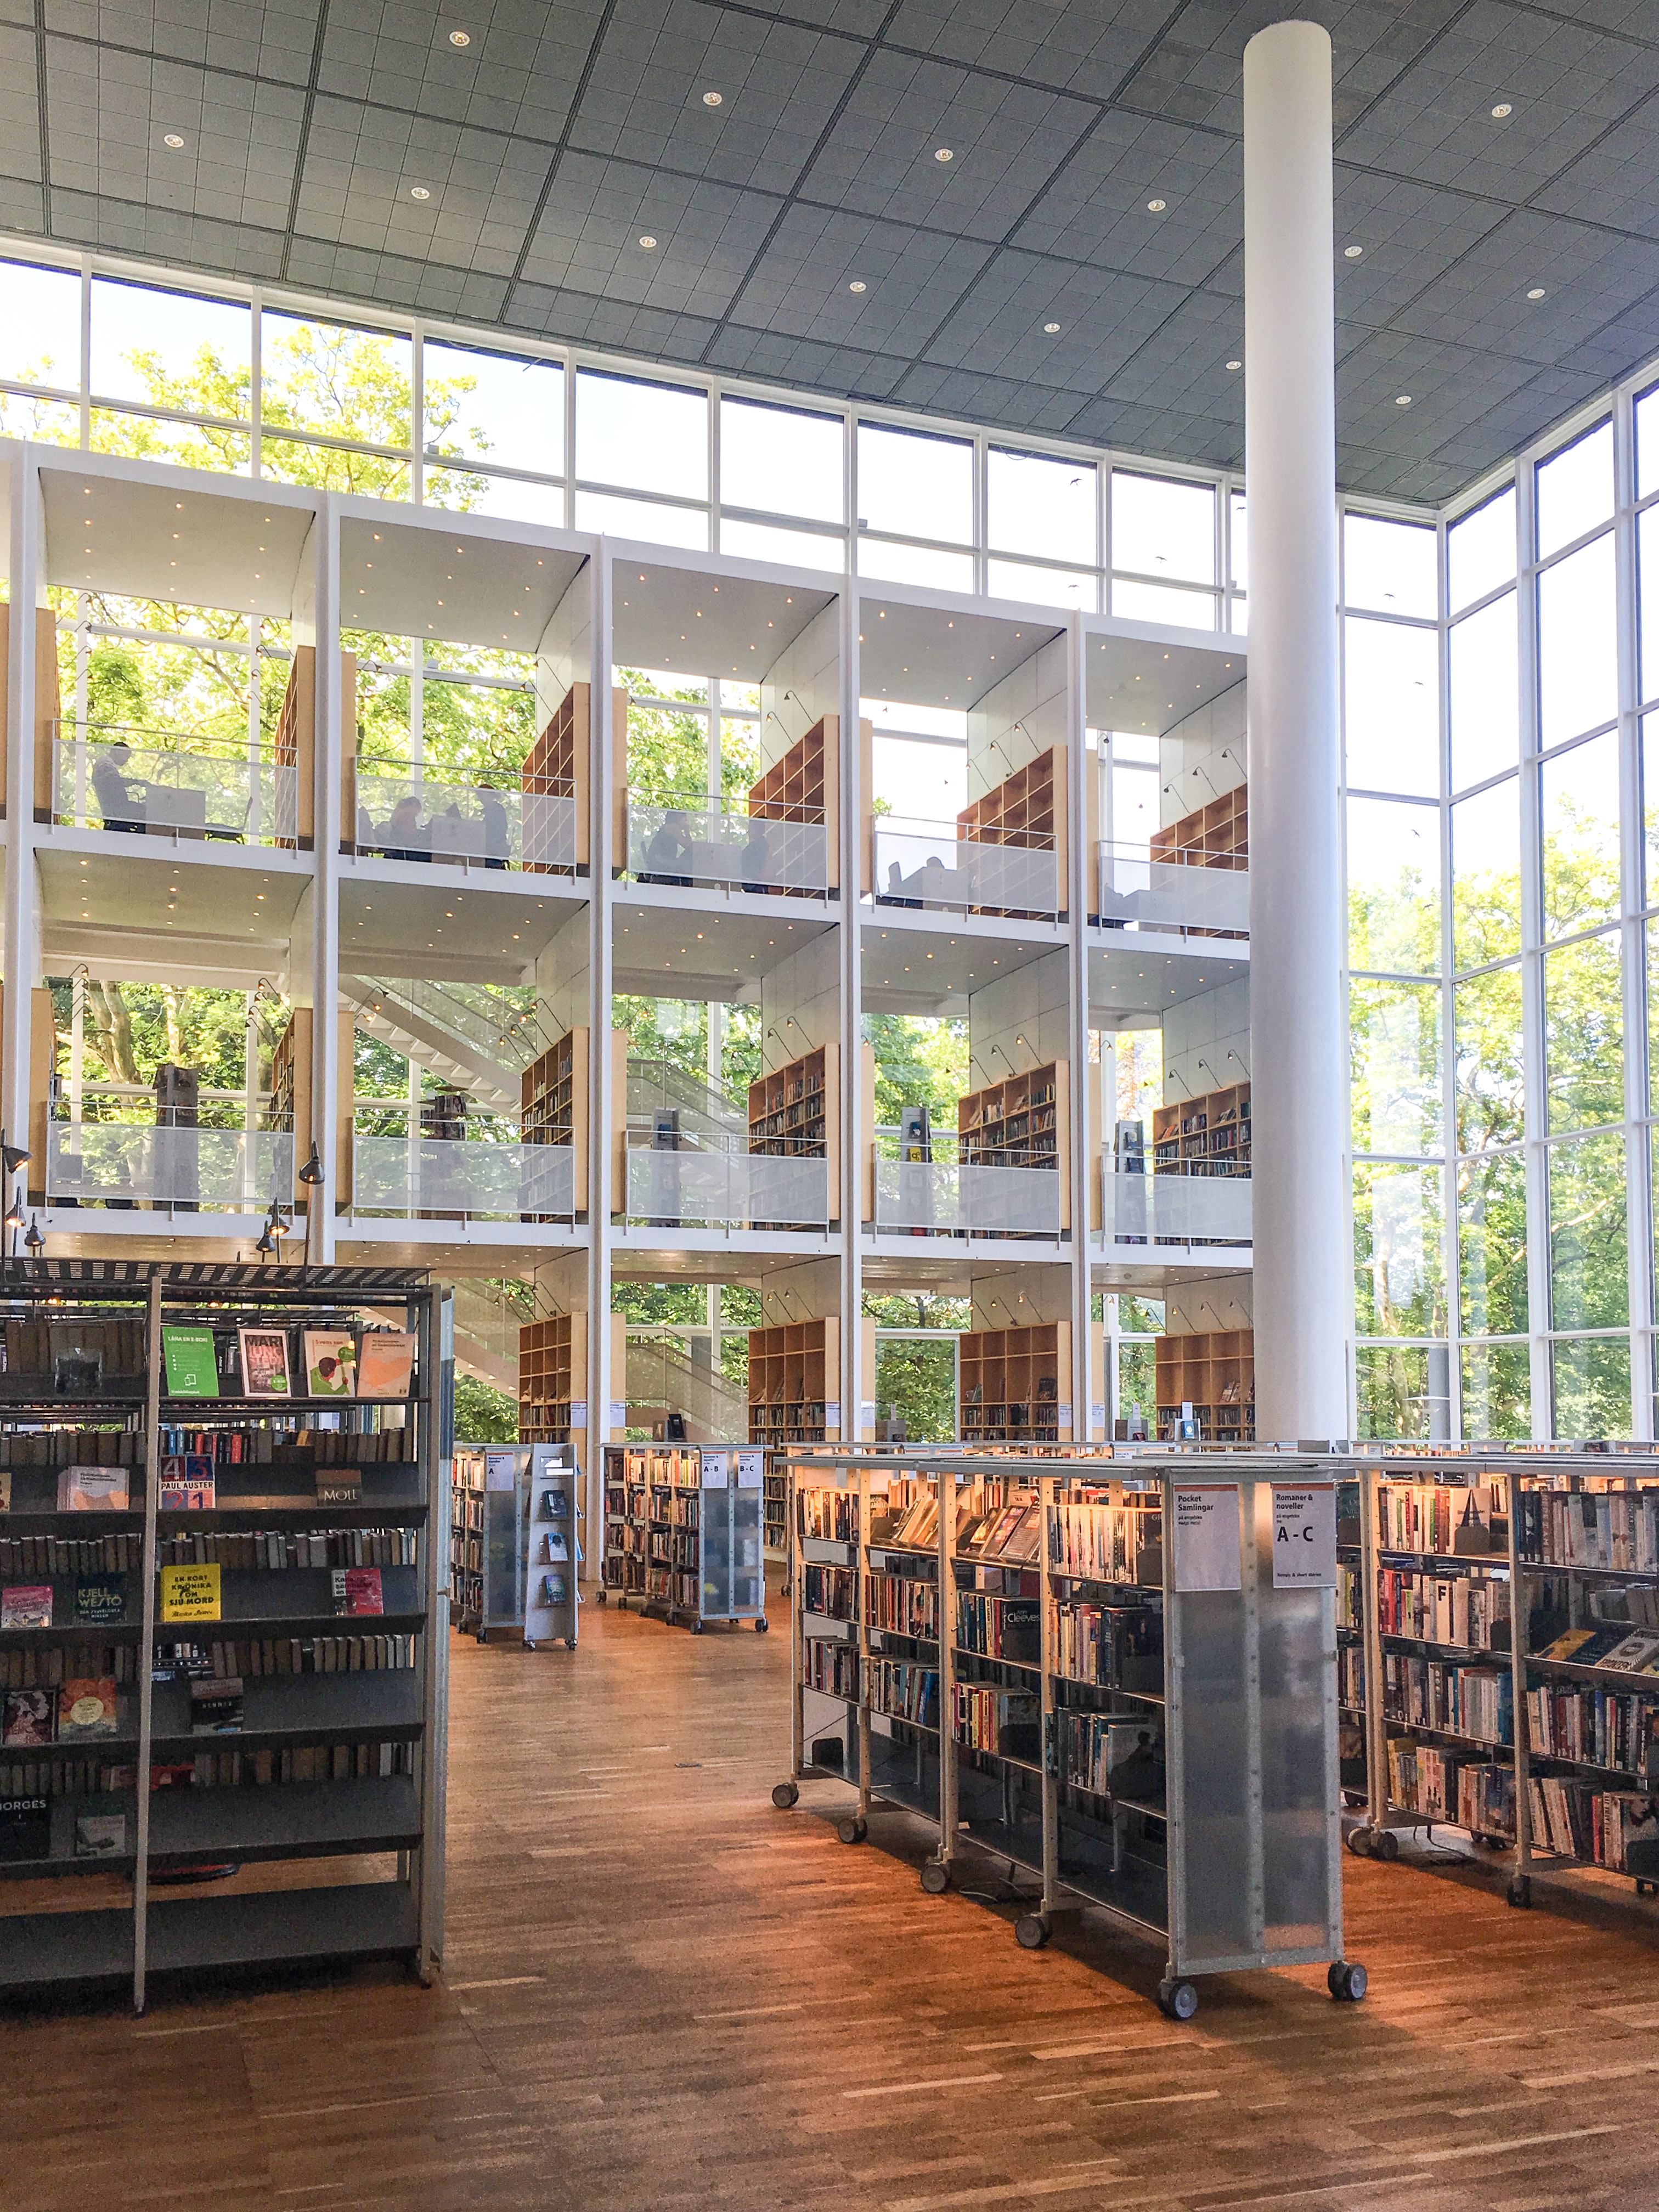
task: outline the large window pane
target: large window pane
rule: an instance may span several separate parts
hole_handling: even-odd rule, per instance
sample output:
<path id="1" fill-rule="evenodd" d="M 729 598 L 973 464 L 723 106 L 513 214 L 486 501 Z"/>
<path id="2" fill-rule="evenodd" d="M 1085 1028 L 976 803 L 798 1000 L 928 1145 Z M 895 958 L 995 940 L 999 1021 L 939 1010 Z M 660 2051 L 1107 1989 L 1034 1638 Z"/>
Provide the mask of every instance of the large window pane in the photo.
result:
<path id="1" fill-rule="evenodd" d="M 305 429 L 358 442 L 408 450 L 411 443 L 412 342 L 407 336 L 266 312 L 261 317 L 262 424 L 267 431 L 284 428 Z M 287 481 L 313 481 L 291 474 Z"/>
<path id="2" fill-rule="evenodd" d="M 1231 495 L 1231 507 L 1230 527 L 1230 554 L 1232 585 L 1239 592 L 1249 592 L 1249 573 L 1248 507 L 1243 495 L 1236 493 Z"/>
<path id="3" fill-rule="evenodd" d="M 1461 1328 L 1465 1336 L 1523 1334 L 1528 1327 L 1527 1230 L 1524 1166 L 1520 1152 L 1505 1152 L 1462 1162 L 1457 1168 Z"/>
<path id="4" fill-rule="evenodd" d="M 1488 970 L 1454 987 L 1454 1109 L 1456 1118 L 1455 1144 L 1459 1153 L 1475 1153 L 1521 1140 L 1524 1134 L 1525 1082 L 1522 1030 L 1522 977 L 1518 965 Z"/>
<path id="5" fill-rule="evenodd" d="M 1000 550 L 1034 555 L 1041 559 L 1092 566 L 1097 563 L 1097 478 L 1093 465 L 992 449 L 988 457 L 988 534 L 989 545 Z"/>
<path id="6" fill-rule="evenodd" d="M 1440 812 L 1437 807 L 1355 798 L 1347 803 L 1347 870 L 1349 910 L 1349 963 L 1351 968 L 1420 975 L 1439 973 L 1441 950 Z"/>
<path id="7" fill-rule="evenodd" d="M 96 277 L 91 286 L 91 388 L 94 393 L 240 421 L 249 417 L 252 354 L 252 309 L 249 306 Z"/>
<path id="8" fill-rule="evenodd" d="M 1343 555 L 1344 603 L 1347 608 L 1434 619 L 1438 612 L 1436 569 L 1437 539 L 1435 529 L 1350 514 L 1344 517 Z"/>
<path id="9" fill-rule="evenodd" d="M 1098 595 L 1097 577 L 1092 573 L 1048 568 L 1033 564 L 993 558 L 988 563 L 988 591 L 989 595 L 1061 608 L 1078 607 L 1092 612 L 1097 608 Z"/>
<path id="10" fill-rule="evenodd" d="M 1435 1154 L 1440 1150 L 1442 1125 L 1441 999 L 1438 986 L 1352 978 L 1350 985 L 1351 1091 L 1353 1152 L 1359 1153 L 1414 1156 Z"/>
<path id="11" fill-rule="evenodd" d="M 902 544 L 860 536 L 857 546 L 858 573 L 871 580 L 898 582 L 968 593 L 974 590 L 973 556 Z"/>
<path id="12" fill-rule="evenodd" d="M 720 404 L 720 499 L 723 504 L 840 525 L 845 520 L 844 422 L 837 416 L 787 410 L 724 397 Z"/>
<path id="13" fill-rule="evenodd" d="M 1650 921 L 1645 927 L 1646 976 L 1650 1066 L 1648 1112 L 1651 1115 L 1659 1098 L 1659 921 Z"/>
<path id="14" fill-rule="evenodd" d="M 1351 617 L 1345 623 L 1345 720 L 1348 784 L 1352 787 L 1436 797 L 1440 790 L 1437 632 Z"/>
<path id="15" fill-rule="evenodd" d="M 708 400 L 703 392 L 585 371 L 578 372 L 576 402 L 576 473 L 586 481 L 636 489 L 670 496 L 698 499 L 708 497 Z"/>
<path id="16" fill-rule="evenodd" d="M 1516 571 L 1516 492 L 1511 485 L 1451 526 L 1448 533 L 1449 605 L 1455 613 L 1515 577 Z"/>
<path id="17" fill-rule="evenodd" d="M 1618 732 L 1613 731 L 1545 761 L 1539 768 L 1542 851 L 1544 931 L 1547 938 L 1568 934 L 1617 916 L 1620 908 L 1620 762 Z"/>
<path id="18" fill-rule="evenodd" d="M 1546 750 L 1559 741 L 1613 720 L 1618 710 L 1613 543 L 1610 532 L 1538 577 L 1540 744 Z"/>
<path id="19" fill-rule="evenodd" d="M 1509 1343 L 1474 1344 L 1465 1346 L 1462 1359 L 1463 1434 L 1466 1439 L 1526 1441 L 1531 1435 L 1530 1360 L 1527 1345 Z"/>
<path id="20" fill-rule="evenodd" d="M 1519 756 L 1518 657 L 1516 594 L 1511 591 L 1449 629 L 1449 667 L 1451 789 L 1462 791 L 1516 765 Z"/>
<path id="21" fill-rule="evenodd" d="M 251 472 L 252 442 L 251 433 L 206 424 L 197 425 L 113 409 L 94 408 L 89 414 L 88 444 L 91 451 L 170 463 L 186 467 L 246 475 Z M 406 465 L 380 463 L 380 467 L 407 476 Z M 41 438 L 46 433 L 26 427 L 15 434 Z M 14 406 L 36 405 L 8 394 Z M 0 422 L 6 419 L 5 402 L 0 398 Z M 64 410 L 78 421 L 78 410 Z"/>
<path id="22" fill-rule="evenodd" d="M 411 497 L 412 472 L 410 463 L 359 448 L 329 446 L 278 437 L 266 428 L 259 445 L 262 473 L 278 482 L 405 502 Z"/>
<path id="23" fill-rule="evenodd" d="M 1213 593 L 1115 578 L 1110 585 L 1111 611 L 1115 616 L 1173 627 L 1212 629 L 1216 627 L 1216 600 Z"/>
<path id="24" fill-rule="evenodd" d="M 1610 422 L 1604 422 L 1536 468 L 1538 556 L 1541 559 L 1613 517 L 1614 492 L 1613 429 Z"/>
<path id="25" fill-rule="evenodd" d="M 973 538 L 973 447 L 963 442 L 899 431 L 861 422 L 857 431 L 858 508 L 860 528 L 967 545 Z"/>
<path id="26" fill-rule="evenodd" d="M 1444 1346 L 1359 1346 L 1356 1347 L 1356 1433 L 1358 1437 L 1382 1440 L 1445 1438 L 1449 1433 L 1449 1348 Z"/>
<path id="27" fill-rule="evenodd" d="M 19 262 L 0 261 L 0 377 L 78 392 L 81 383 L 81 279 L 78 273 L 37 268 Z"/>
<path id="28" fill-rule="evenodd" d="M 1114 470 L 1111 480 L 1111 565 L 1113 569 L 1206 585 L 1215 582 L 1215 494 L 1212 487 L 1165 480 Z"/>
<path id="29" fill-rule="evenodd" d="M 721 517 L 720 541 L 721 552 L 782 564 L 840 572 L 845 568 L 847 550 L 845 538 Z"/>
<path id="30" fill-rule="evenodd" d="M 1659 696 L 1659 508 L 1658 505 L 1644 510 L 1637 519 L 1638 598 L 1638 695 L 1644 701 Z"/>
<path id="31" fill-rule="evenodd" d="M 707 511 L 589 491 L 577 491 L 574 501 L 574 528 L 705 551 L 708 544 L 708 521 Z"/>
<path id="32" fill-rule="evenodd" d="M 426 505 L 556 527 L 564 526 L 566 494 L 562 486 L 496 475 L 489 471 L 445 466 L 428 462 L 423 475 L 423 499 Z"/>
<path id="33" fill-rule="evenodd" d="M 1631 1356 L 1629 1338 L 1621 1336 L 1559 1340 L 1551 1346 L 1554 1418 L 1552 1432 L 1554 1437 L 1569 1440 L 1624 1439 L 1632 1436 Z"/>
<path id="34" fill-rule="evenodd" d="M 1659 386 L 1654 386 L 1636 400 L 1634 412 L 1637 493 L 1638 498 L 1646 496 L 1659 489 Z"/>
<path id="35" fill-rule="evenodd" d="M 1551 1133 L 1622 1121 L 1624 1047 L 1620 933 L 1616 930 L 1549 951 L 1544 961 L 1546 1078 Z"/>
<path id="36" fill-rule="evenodd" d="M 1513 778 L 1455 804 L 1451 810 L 1452 913 L 1454 966 L 1460 970 L 1503 958 L 1519 950 L 1521 937 L 1519 780 Z"/>
<path id="37" fill-rule="evenodd" d="M 1425 1337 L 1443 1334 L 1447 1326 L 1443 1259 L 1444 1224 L 1442 1170 L 1438 1165 L 1401 1165 L 1356 1159 L 1353 1170 L 1353 1203 L 1356 1325 L 1358 1336 Z"/>
<path id="38" fill-rule="evenodd" d="M 488 459 L 509 468 L 550 475 L 561 473 L 564 464 L 564 369 L 559 365 L 487 350 L 426 341 L 422 353 L 425 451 L 429 459 Z"/>
<path id="39" fill-rule="evenodd" d="M 1621 1133 L 1612 1132 L 1548 1147 L 1552 1325 L 1559 1329 L 1616 1328 L 1629 1317 L 1625 1139 Z"/>

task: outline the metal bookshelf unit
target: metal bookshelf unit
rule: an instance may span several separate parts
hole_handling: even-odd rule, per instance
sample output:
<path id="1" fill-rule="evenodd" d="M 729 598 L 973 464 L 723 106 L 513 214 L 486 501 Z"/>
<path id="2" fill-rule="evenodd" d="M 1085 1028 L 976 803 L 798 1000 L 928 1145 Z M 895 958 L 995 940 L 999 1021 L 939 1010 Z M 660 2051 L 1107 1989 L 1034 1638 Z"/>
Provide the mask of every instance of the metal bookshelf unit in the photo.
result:
<path id="1" fill-rule="evenodd" d="M 447 1297 L 416 1275 L 375 1269 L 66 1260 L 6 1262 L 0 1274 L 7 1364 L 0 1377 L 0 1443 L 10 1489 L 0 1535 L 9 1620 L 0 1634 L 9 1740 L 0 1754 L 0 1866 L 9 1895 L 0 1921 L 0 1989 L 20 1992 L 65 1983 L 128 1984 L 142 2012 L 149 1975 L 375 1957 L 402 1959 L 428 1980 L 442 1950 L 447 1579 Z M 398 1395 L 307 1397 L 302 1329 L 325 1329 L 362 1347 L 392 1310 L 413 1338 L 411 1379 Z M 238 1328 L 285 1335 L 289 1395 L 244 1395 Z M 169 1393 L 164 1330 L 194 1333 L 201 1395 Z M 179 1568 L 199 1574 L 200 1602 L 168 1618 L 161 1583 Z M 30 1708 L 9 1695 L 28 1688 L 52 1694 Z M 31 1715 L 49 1741 L 17 1741 Z M 78 1909 L 64 1909 L 64 1881 L 76 1881 Z"/>
<path id="2" fill-rule="evenodd" d="M 1334 1626 L 1335 1463 L 1331 1459 L 938 1452 L 826 1450 L 792 1457 L 793 1773 L 773 1794 L 781 1809 L 798 1802 L 800 1781 L 838 1771 L 859 1793 L 838 1826 L 844 1843 L 861 1842 L 878 1801 L 921 1815 L 938 1832 L 921 1886 L 942 1893 L 969 1844 L 1039 1881 L 1015 1928 L 1024 1948 L 1040 1948 L 1065 1906 L 1099 1905 L 1168 1946 L 1159 2004 L 1178 2020 L 1196 2011 L 1200 1975 L 1325 1962 L 1334 1997 L 1363 1996 L 1364 1970 L 1342 1956 Z M 1292 1571 L 1281 1531 L 1298 1534 Z"/>
<path id="3" fill-rule="evenodd" d="M 600 1603 L 615 1593 L 619 1609 L 626 1609 L 631 1596 L 642 1613 L 701 1632 L 710 1623 L 752 1621 L 757 1632 L 766 1632 L 763 1510 L 763 1451 L 741 1447 L 630 1445 L 605 1449 L 605 1534 Z"/>

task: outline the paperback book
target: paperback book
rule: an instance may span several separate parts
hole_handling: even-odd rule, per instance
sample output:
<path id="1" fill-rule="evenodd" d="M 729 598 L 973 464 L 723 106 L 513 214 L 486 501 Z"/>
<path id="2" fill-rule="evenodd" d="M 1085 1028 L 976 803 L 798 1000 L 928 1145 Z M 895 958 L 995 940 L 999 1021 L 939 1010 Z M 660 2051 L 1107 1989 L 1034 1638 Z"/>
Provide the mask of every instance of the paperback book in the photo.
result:
<path id="1" fill-rule="evenodd" d="M 409 1395 L 412 1376 L 415 1340 L 412 1331 L 369 1330 L 362 1337 L 357 1361 L 357 1395 L 363 1398 L 401 1398 Z"/>
<path id="2" fill-rule="evenodd" d="M 11 1508 L 12 1478 L 10 1469 L 0 1469 L 0 1514 L 9 1513 Z"/>
<path id="3" fill-rule="evenodd" d="M 58 1471 L 58 1510 L 62 1511 L 126 1511 L 129 1504 L 129 1471 L 122 1467 L 72 1465 Z"/>
<path id="4" fill-rule="evenodd" d="M 117 1577 L 78 1581 L 76 1586 L 74 1618 L 78 1625 L 106 1626 L 125 1620 L 127 1595 L 125 1580 Z"/>
<path id="5" fill-rule="evenodd" d="M 125 1814 L 84 1812 L 76 1814 L 75 1829 L 75 1853 L 77 1857 L 118 1857 L 125 1854 L 127 1826 Z"/>
<path id="6" fill-rule="evenodd" d="M 217 1564 L 164 1565 L 160 1571 L 161 1619 L 164 1621 L 216 1620 L 221 1618 L 221 1568 Z"/>
<path id="7" fill-rule="evenodd" d="M 349 1333 L 303 1329 L 302 1340 L 308 1395 L 314 1398 L 350 1398 L 356 1387 L 356 1346 Z"/>
<path id="8" fill-rule="evenodd" d="M 244 1728 L 244 1687 L 240 1677 L 210 1677 L 191 1682 L 191 1735 L 195 1735 L 237 1734 Z"/>
<path id="9" fill-rule="evenodd" d="M 59 1687 L 58 1703 L 58 1732 L 60 1743 L 111 1736 L 117 1733 L 117 1689 L 113 1677 L 67 1679 Z"/>
<path id="10" fill-rule="evenodd" d="M 0 1630 L 13 1630 L 49 1628 L 52 1624 L 52 1589 L 50 1584 L 7 1586 L 0 1589 Z"/>
<path id="11" fill-rule="evenodd" d="M 0 1743 L 8 1748 L 36 1749 L 49 1747 L 53 1741 L 54 1701 L 51 1691 L 22 1689 L 6 1692 L 0 1714 Z"/>
<path id="12" fill-rule="evenodd" d="M 213 1458 L 210 1453 L 189 1452 L 166 1455 L 161 1461 L 158 1504 L 161 1511 L 213 1510 L 216 1505 L 216 1477 Z"/>
<path id="13" fill-rule="evenodd" d="M 243 1394 L 249 1398 L 287 1399 L 290 1395 L 288 1333 L 285 1329 L 240 1328 L 238 1332 Z"/>
<path id="14" fill-rule="evenodd" d="M 167 1392 L 171 1396 L 216 1398 L 219 1395 L 218 1372 L 212 1328 L 165 1325 L 161 1330 Z"/>
<path id="15" fill-rule="evenodd" d="M 337 1568 L 331 1571 L 333 1607 L 336 1615 L 354 1616 L 381 1615 L 384 1611 L 381 1574 L 378 1568 Z"/>
<path id="16" fill-rule="evenodd" d="M 0 1862 L 14 1863 L 49 1858 L 51 1852 L 51 1801 L 43 1796 L 0 1800 Z"/>

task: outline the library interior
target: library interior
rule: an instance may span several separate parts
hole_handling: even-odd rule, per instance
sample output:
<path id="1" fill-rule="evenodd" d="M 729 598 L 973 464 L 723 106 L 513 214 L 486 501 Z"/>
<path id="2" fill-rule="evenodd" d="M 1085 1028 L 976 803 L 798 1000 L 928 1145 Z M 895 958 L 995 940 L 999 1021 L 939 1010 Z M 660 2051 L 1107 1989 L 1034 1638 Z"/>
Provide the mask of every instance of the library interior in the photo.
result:
<path id="1" fill-rule="evenodd" d="M 445 2211 L 477 2196 L 531 2212 L 1047 2208 L 1622 2208 L 1645 2189 L 1659 2007 L 1659 15 L 1602 0 L 1239 7 L 1078 0 L 467 0 L 46 6 L 0 25 L 15 123 L 0 173 L 0 2054 L 15 2118 L 7 2212 Z"/>

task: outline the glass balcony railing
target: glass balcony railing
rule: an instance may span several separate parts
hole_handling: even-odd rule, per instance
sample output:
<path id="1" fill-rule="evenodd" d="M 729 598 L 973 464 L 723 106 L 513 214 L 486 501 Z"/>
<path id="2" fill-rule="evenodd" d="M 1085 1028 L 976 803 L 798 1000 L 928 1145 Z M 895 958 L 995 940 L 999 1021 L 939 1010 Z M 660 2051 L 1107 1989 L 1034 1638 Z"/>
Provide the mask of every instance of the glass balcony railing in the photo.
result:
<path id="1" fill-rule="evenodd" d="M 1252 1237 L 1252 1186 L 1249 1176 L 1124 1173 L 1116 1170 L 1109 1158 L 1102 1162 L 1103 1238 L 1108 1246 L 1249 1244 Z"/>
<path id="2" fill-rule="evenodd" d="M 519 1221 L 569 1220 L 576 1211 L 573 1148 L 567 1146 L 448 1137 L 355 1134 L 352 1145 L 352 1212 L 410 1219 L 429 1218 Z"/>
<path id="3" fill-rule="evenodd" d="M 1060 1228 L 1060 1177 L 1054 1168 L 991 1166 L 941 1162 L 915 1163 L 878 1157 L 875 1160 L 874 1209 L 878 1233 L 924 1233 L 957 1237 L 988 1235 L 1058 1239 Z"/>
<path id="4" fill-rule="evenodd" d="M 1062 908 L 1058 857 L 1051 844 L 982 843 L 961 837 L 954 824 L 933 824 L 878 817 L 873 831 L 874 897 L 878 904 L 1025 918 L 1053 918 Z"/>
<path id="5" fill-rule="evenodd" d="M 299 842 L 298 769 L 274 760 L 268 747 L 191 733 L 66 720 L 53 723 L 53 819 L 61 825 L 132 835 L 154 835 L 293 847 Z"/>
<path id="6" fill-rule="evenodd" d="M 627 870 L 638 882 L 824 896 L 830 884 L 828 833 L 821 808 L 793 810 L 810 818 L 781 819 L 704 803 L 683 805 L 629 804 Z"/>
<path id="7" fill-rule="evenodd" d="M 824 1158 L 780 1157 L 722 1149 L 670 1149 L 630 1145 L 626 1153 L 626 1212 L 628 1219 L 661 1228 L 682 1225 L 824 1229 L 831 1218 L 828 1161 Z"/>
<path id="8" fill-rule="evenodd" d="M 1247 868 L 1152 857 L 1146 848 L 1103 844 L 1099 849 L 1098 921 L 1108 928 L 1244 937 L 1249 930 L 1249 876 Z"/>
<path id="9" fill-rule="evenodd" d="M 85 1120 L 49 1122 L 46 1171 L 46 1204 L 113 1208 L 251 1212 L 263 1212 L 275 1200 L 291 1206 L 295 1194 L 294 1140 L 291 1132 L 172 1127 Z"/>
<path id="10" fill-rule="evenodd" d="M 546 788 L 523 788 L 520 781 L 451 781 L 415 769 L 412 763 L 357 761 L 355 777 L 356 822 L 343 824 L 343 837 L 360 853 L 397 860 L 501 870 L 574 872 L 577 861 L 577 801 L 570 787 L 548 781 Z"/>

